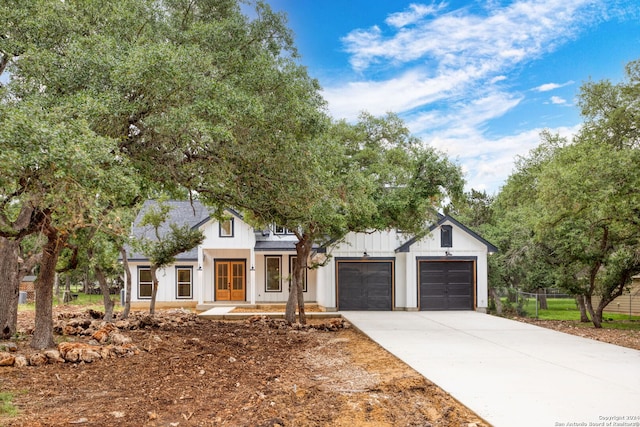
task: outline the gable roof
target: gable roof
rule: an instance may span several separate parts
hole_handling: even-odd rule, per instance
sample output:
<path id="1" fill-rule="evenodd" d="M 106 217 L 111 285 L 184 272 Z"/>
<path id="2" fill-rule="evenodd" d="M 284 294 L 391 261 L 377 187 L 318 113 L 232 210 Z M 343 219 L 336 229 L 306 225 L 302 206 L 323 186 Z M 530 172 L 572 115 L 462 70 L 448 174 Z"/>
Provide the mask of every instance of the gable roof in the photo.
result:
<path id="1" fill-rule="evenodd" d="M 429 232 L 431 232 L 440 226 L 447 221 L 452 223 L 483 244 L 487 247 L 489 253 L 493 253 L 498 252 L 498 248 L 464 225 L 452 217 L 447 215 L 438 214 L 438 221 L 429 228 Z M 424 236 L 420 237 L 415 237 L 411 239 L 396 249 L 395 252 L 409 252 L 412 245 L 416 242 L 422 239 Z"/>
<path id="2" fill-rule="evenodd" d="M 199 201 L 195 200 L 193 202 L 187 201 L 170 200 L 162 203 L 171 207 L 167 220 L 160 226 L 158 231 L 160 236 L 164 236 L 170 230 L 169 225 L 174 224 L 181 226 L 188 225 L 192 228 L 196 228 L 210 220 L 212 216 L 210 210 Z M 143 216 L 153 207 L 158 206 L 157 200 L 146 200 L 138 214 L 132 226 L 132 236 L 135 238 L 145 238 L 151 240 L 156 240 L 155 231 L 151 225 L 145 226 L 140 226 Z M 176 261 L 192 261 L 197 260 L 197 247 L 176 256 Z M 128 259 L 132 261 L 148 260 L 147 256 L 141 253 L 131 252 L 131 248 L 127 246 L 127 250 L 130 254 Z"/>

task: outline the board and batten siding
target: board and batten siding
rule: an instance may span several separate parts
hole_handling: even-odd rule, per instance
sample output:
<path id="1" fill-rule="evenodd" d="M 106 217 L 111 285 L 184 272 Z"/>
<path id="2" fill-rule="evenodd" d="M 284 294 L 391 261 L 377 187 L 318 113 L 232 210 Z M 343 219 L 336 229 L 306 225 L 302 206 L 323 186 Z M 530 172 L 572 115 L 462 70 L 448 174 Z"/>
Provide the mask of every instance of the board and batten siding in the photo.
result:
<path id="1" fill-rule="evenodd" d="M 206 249 L 250 249 L 254 247 L 256 242 L 255 235 L 253 228 L 238 218 L 234 216 L 234 233 L 232 237 L 221 237 L 219 234 L 219 222 L 213 219 L 202 225 L 200 229 L 206 237 L 200 246 Z"/>
<path id="2" fill-rule="evenodd" d="M 634 277 L 627 293 L 626 290 L 623 294 L 615 299 L 605 307 L 604 312 L 624 314 L 629 314 L 635 316 L 640 316 L 640 275 Z M 600 297 L 594 296 L 592 299 L 594 307 L 598 305 L 600 301 Z"/>
<path id="3" fill-rule="evenodd" d="M 291 256 L 295 256 L 295 252 L 275 252 L 261 251 L 255 253 L 256 287 L 256 299 L 258 302 L 273 303 L 279 303 L 286 302 L 289 297 L 290 262 Z M 280 278 L 280 291 L 266 291 L 266 261 L 267 257 L 275 257 L 280 258 L 281 277 Z M 317 294 L 317 285 L 318 269 L 307 270 L 307 291 L 303 293 L 305 302 L 316 302 Z"/>
<path id="4" fill-rule="evenodd" d="M 482 310 L 486 310 L 488 303 L 488 274 L 487 257 L 489 255 L 487 246 L 453 223 L 446 221 L 443 225 L 452 225 L 452 247 L 442 247 L 440 240 L 440 228 L 438 227 L 433 230 L 431 234 L 412 244 L 410 248 L 410 252 L 413 262 L 408 263 L 407 268 L 407 277 L 414 281 L 410 285 L 412 288 L 417 290 L 418 266 L 418 259 L 428 257 L 449 257 L 453 260 L 457 259 L 466 259 L 472 257 L 476 258 L 475 272 L 476 282 L 476 309 Z M 417 307 L 417 296 L 415 303 Z"/>
<path id="5" fill-rule="evenodd" d="M 199 285 L 197 272 L 198 266 L 196 261 L 183 261 L 157 270 L 157 275 L 159 283 L 156 300 L 158 302 L 182 302 L 186 305 L 197 302 L 198 298 Z M 177 278 L 176 274 L 177 268 L 191 268 L 192 272 L 192 294 L 191 298 L 177 298 Z M 129 262 L 129 263 L 132 282 L 132 289 L 131 302 L 150 302 L 152 298 L 138 298 L 139 289 L 138 276 L 138 267 L 149 268 L 151 263 L 143 261 L 139 261 Z"/>

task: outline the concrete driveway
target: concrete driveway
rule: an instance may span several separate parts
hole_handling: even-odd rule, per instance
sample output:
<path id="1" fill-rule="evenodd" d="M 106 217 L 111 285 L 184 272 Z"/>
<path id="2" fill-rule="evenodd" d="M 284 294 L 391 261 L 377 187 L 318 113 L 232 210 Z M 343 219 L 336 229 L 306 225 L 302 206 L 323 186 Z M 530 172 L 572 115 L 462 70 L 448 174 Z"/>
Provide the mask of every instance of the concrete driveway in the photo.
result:
<path id="1" fill-rule="evenodd" d="M 633 350 L 476 312 L 341 312 L 343 316 L 364 333 L 471 409 L 488 422 L 497 427 L 527 426 L 538 427 L 593 426 L 640 426 L 640 351 Z"/>

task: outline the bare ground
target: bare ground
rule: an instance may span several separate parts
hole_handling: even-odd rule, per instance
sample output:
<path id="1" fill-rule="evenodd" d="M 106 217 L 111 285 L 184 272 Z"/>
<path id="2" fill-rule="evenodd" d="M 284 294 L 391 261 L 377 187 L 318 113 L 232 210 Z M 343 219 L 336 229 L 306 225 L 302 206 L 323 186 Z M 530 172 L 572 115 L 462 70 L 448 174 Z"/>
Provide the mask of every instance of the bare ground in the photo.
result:
<path id="1" fill-rule="evenodd" d="M 439 388 L 344 322 L 323 320 L 312 328 L 289 328 L 279 321 L 256 317 L 250 321 L 222 322 L 203 320 L 180 309 L 158 313 L 155 323 L 141 322 L 143 314 L 134 314 L 134 320 L 119 332 L 132 339 L 140 352 L 134 356 L 109 358 L 89 363 L 50 363 L 37 367 L 0 367 L 0 392 L 10 393 L 19 412 L 13 417 L 0 415 L 0 426 L 59 426 L 63 425 L 120 426 L 349 426 L 488 426 L 479 417 Z M 578 323 L 516 319 L 556 330 L 640 350 L 640 332 L 608 329 L 598 330 Z M 33 312 L 20 312 L 19 328 L 25 333 L 17 341 L 17 354 L 30 355 L 29 330 L 33 324 Z M 65 322 L 90 317 L 83 308 L 62 307 L 56 310 L 58 331 L 64 330 Z M 91 337 L 79 335 L 60 335 L 56 341 L 87 342 Z"/>
<path id="2" fill-rule="evenodd" d="M 223 322 L 203 320 L 181 311 L 166 311 L 157 316 L 157 323 L 123 331 L 140 350 L 138 355 L 122 358 L 110 358 L 89 363 L 51 363 L 38 367 L 0 367 L 0 391 L 11 393 L 19 412 L 15 417 L 0 416 L 1 426 L 59 426 L 63 425 L 120 426 L 408 426 L 488 426 L 479 417 L 452 397 L 344 322 L 323 323 L 311 329 L 286 327 L 278 321 L 261 318 L 239 322 Z M 20 313 L 20 327 L 28 330 L 32 313 Z M 58 340 L 86 342 L 89 336 L 59 336 Z M 30 353 L 27 339 L 19 340 L 17 353 Z M 63 319 L 85 314 L 68 312 Z"/>
<path id="3" fill-rule="evenodd" d="M 514 318 L 516 320 L 542 327 L 582 337 L 609 343 L 633 349 L 640 350 L 640 330 L 625 330 L 604 328 L 598 329 L 594 328 L 592 323 L 583 323 L 576 321 L 539 320 L 527 318 Z"/>

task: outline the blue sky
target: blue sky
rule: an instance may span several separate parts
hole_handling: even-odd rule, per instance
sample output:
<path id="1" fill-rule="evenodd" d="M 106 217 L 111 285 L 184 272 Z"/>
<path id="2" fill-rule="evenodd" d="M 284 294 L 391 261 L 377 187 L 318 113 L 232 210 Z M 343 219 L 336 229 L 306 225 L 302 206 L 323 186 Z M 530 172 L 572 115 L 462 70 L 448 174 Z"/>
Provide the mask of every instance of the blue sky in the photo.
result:
<path id="1" fill-rule="evenodd" d="M 515 157 L 525 154 L 539 143 L 539 134 L 544 128 L 570 137 L 582 122 L 574 100 L 583 81 L 607 79 L 617 82 L 623 78 L 625 64 L 640 57 L 640 4 L 635 0 L 486 0 L 419 3 L 401 0 L 267 0 L 274 10 L 286 13 L 302 57 L 300 62 L 308 68 L 309 74 L 320 82 L 332 116 L 354 121 L 362 110 L 378 115 L 391 111 L 400 115 L 415 135 L 443 152 L 463 166 L 468 188 L 482 189 L 492 194 L 498 192 L 511 172 Z"/>

